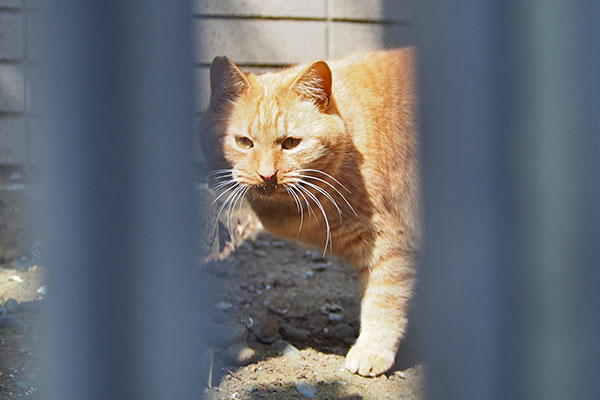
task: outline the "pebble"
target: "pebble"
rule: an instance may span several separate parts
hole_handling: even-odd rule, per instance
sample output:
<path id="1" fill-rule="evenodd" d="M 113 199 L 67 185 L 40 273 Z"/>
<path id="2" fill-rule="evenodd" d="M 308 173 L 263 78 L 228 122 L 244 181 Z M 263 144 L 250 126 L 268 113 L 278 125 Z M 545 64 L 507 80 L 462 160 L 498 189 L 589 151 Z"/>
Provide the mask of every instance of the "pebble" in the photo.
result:
<path id="1" fill-rule="evenodd" d="M 282 340 L 279 340 L 272 344 L 272 348 L 280 353 L 284 356 L 291 359 L 300 359 L 301 357 L 300 351 L 295 347 L 287 342 Z"/>
<path id="2" fill-rule="evenodd" d="M 212 320 L 215 322 L 219 323 L 223 323 L 228 321 L 231 320 L 230 316 L 224 312 L 218 309 L 217 309 L 213 311 L 212 316 Z"/>
<path id="3" fill-rule="evenodd" d="M 405 372 L 401 371 L 395 371 L 394 374 L 398 376 L 402 379 L 406 379 L 406 375 Z"/>
<path id="4" fill-rule="evenodd" d="M 5 302 L 4 307 L 8 313 L 15 313 L 18 307 L 18 303 L 15 299 L 11 298 L 10 298 Z"/>
<path id="5" fill-rule="evenodd" d="M 19 319 L 13 315 L 7 314 L 4 314 L 0 315 L 0 328 L 9 328 L 18 330 L 22 331 L 27 329 L 29 326 L 24 322 Z"/>
<path id="6" fill-rule="evenodd" d="M 318 272 L 326 270 L 327 266 L 327 264 L 325 263 L 317 263 L 311 268 L 315 271 L 319 271 Z"/>
<path id="7" fill-rule="evenodd" d="M 271 316 L 268 316 L 263 319 L 255 322 L 252 327 L 251 331 L 257 338 L 260 341 L 267 344 L 270 344 L 274 342 L 280 337 L 279 332 L 279 325 L 277 319 Z"/>
<path id="8" fill-rule="evenodd" d="M 329 321 L 334 322 L 341 322 L 344 318 L 344 314 L 342 313 L 336 312 L 338 313 L 332 313 L 328 314 L 328 317 Z"/>
<path id="9" fill-rule="evenodd" d="M 311 278 L 314 276 L 314 271 L 310 270 L 308 271 L 306 271 L 305 274 L 306 278 L 310 279 Z"/>
<path id="10" fill-rule="evenodd" d="M 220 302 L 215 305 L 216 309 L 217 309 L 221 311 L 228 311 L 232 309 L 233 309 L 233 305 L 231 303 L 225 302 Z"/>
<path id="11" fill-rule="evenodd" d="M 313 398 L 317 392 L 319 390 L 314 386 L 305 382 L 295 381 L 294 383 L 298 392 L 302 394 L 304 396 L 308 398 Z"/>
<path id="12" fill-rule="evenodd" d="M 325 259 L 322 252 L 307 250 L 305 254 L 307 258 L 308 258 L 313 261 L 317 262 L 321 262 L 325 261 Z"/>
<path id="13" fill-rule="evenodd" d="M 360 329 L 344 324 L 340 324 L 333 327 L 330 331 L 330 336 L 336 339 L 340 340 L 349 339 L 353 339 L 357 337 Z"/>
<path id="14" fill-rule="evenodd" d="M 299 329 L 292 326 L 288 324 L 281 324 L 279 328 L 281 333 L 284 337 L 293 341 L 297 341 L 302 342 L 308 341 L 311 333 L 309 330 Z"/>
<path id="15" fill-rule="evenodd" d="M 246 327 L 240 324 L 233 322 L 227 322 L 220 324 L 212 324 L 210 338 L 211 343 L 220 346 L 225 347 L 229 346 L 234 343 L 241 341 L 245 336 L 247 332 Z"/>
<path id="16" fill-rule="evenodd" d="M 325 305 L 321 306 L 320 310 L 324 315 L 328 315 L 332 313 L 341 313 L 344 311 L 343 307 L 337 304 L 333 303 L 326 303 Z"/>
<path id="17" fill-rule="evenodd" d="M 226 361 L 232 364 L 237 366 L 241 366 L 246 365 L 252 362 L 256 354 L 254 350 L 249 347 L 245 345 L 240 343 L 236 343 L 227 348 L 224 354 Z"/>
<path id="18" fill-rule="evenodd" d="M 286 282 L 284 277 L 277 273 L 269 273 L 266 277 L 264 282 L 273 287 L 282 286 L 284 286 Z"/>

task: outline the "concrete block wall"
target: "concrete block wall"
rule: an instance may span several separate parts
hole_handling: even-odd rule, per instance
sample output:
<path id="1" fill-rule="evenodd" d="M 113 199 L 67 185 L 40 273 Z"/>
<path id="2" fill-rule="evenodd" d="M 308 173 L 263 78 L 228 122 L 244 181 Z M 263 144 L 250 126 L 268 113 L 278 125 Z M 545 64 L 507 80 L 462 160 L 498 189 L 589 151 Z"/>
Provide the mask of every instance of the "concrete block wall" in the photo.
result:
<path id="1" fill-rule="evenodd" d="M 413 27 L 410 23 L 413 18 L 410 0 L 305 0 L 301 2 L 274 0 L 195 0 L 193 11 L 193 33 L 197 43 L 195 56 L 197 81 L 200 88 L 207 88 L 209 64 L 216 55 L 227 55 L 243 69 L 252 72 L 262 72 L 297 63 L 318 59 L 328 59 L 342 56 L 356 51 L 401 46 L 412 44 L 414 39 Z M 199 91 L 197 107 L 199 113 L 206 108 L 208 95 Z"/>
<path id="2" fill-rule="evenodd" d="M 198 90 L 196 108 L 199 113 L 206 108 L 208 96 L 198 89 L 207 85 L 209 64 L 216 55 L 227 55 L 244 69 L 253 72 L 263 72 L 296 63 L 322 58 L 327 59 L 342 56 L 354 51 L 411 44 L 413 37 L 411 23 L 411 2 L 407 0 L 306 0 L 302 1 L 274 0 L 193 0 L 192 19 L 193 33 L 196 43 L 194 56 Z M 0 166 L 21 166 L 37 162 L 39 135 L 33 116 L 35 111 L 31 87 L 35 86 L 30 77 L 36 66 L 36 43 L 33 39 L 37 17 L 38 0 L 0 0 Z"/>
<path id="3" fill-rule="evenodd" d="M 29 130 L 29 125 L 32 109 L 28 93 L 30 89 L 28 76 L 34 62 L 31 52 L 30 32 L 31 19 L 34 18 L 35 12 L 28 0 L 0 0 L 0 167 L 11 166 L 22 166 L 32 162 L 31 137 Z"/>

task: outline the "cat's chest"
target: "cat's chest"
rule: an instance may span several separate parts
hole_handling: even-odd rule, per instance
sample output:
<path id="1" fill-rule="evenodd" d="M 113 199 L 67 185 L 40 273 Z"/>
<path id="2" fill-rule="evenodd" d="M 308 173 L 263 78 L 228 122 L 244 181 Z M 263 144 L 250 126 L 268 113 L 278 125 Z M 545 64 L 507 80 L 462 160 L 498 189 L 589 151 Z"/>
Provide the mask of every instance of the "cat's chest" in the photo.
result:
<path id="1" fill-rule="evenodd" d="M 297 201 L 283 201 L 277 202 L 256 200 L 250 201 L 250 204 L 266 230 L 273 235 L 323 249 L 339 232 L 342 221 L 338 212 L 335 207 L 330 207 L 326 204 L 317 204 L 305 201 L 301 198 Z"/>

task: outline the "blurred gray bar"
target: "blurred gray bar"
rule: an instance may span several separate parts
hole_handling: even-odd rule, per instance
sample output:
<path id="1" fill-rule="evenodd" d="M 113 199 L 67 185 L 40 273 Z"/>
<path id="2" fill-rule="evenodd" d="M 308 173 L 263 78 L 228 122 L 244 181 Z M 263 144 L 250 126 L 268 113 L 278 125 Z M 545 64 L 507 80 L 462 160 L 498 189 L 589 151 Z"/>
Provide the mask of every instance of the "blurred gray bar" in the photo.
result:
<path id="1" fill-rule="evenodd" d="M 45 162 L 48 168 L 45 182 L 47 186 L 45 234 L 49 250 L 48 260 L 49 318 L 45 399 L 198 399 L 201 395 L 205 380 L 200 375 L 199 301 L 194 293 L 199 282 L 193 274 L 196 257 L 196 240 L 192 161 L 192 76 L 190 10 L 188 1 L 122 0 L 97 1 L 57 0 L 46 5 L 44 26 L 46 38 L 42 60 L 43 125 L 47 130 Z"/>
<path id="2" fill-rule="evenodd" d="M 600 133 L 600 27 L 596 19 L 600 12 L 599 1 L 489 1 L 423 2 L 419 5 L 421 113 L 424 205 L 424 249 L 417 312 L 417 328 L 422 338 L 421 348 L 427 360 L 428 395 L 430 399 L 599 399 L 600 341 Z"/>

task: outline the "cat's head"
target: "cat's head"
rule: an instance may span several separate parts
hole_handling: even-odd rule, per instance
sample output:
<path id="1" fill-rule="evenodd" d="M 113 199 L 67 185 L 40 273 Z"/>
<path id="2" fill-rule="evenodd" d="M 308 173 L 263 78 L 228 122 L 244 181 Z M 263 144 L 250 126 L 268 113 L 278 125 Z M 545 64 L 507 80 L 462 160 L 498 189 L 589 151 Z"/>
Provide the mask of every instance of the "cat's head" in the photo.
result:
<path id="1" fill-rule="evenodd" d="M 241 185 L 257 190 L 258 194 L 268 194 L 285 191 L 285 187 L 294 183 L 307 170 L 316 170 L 328 173 L 339 166 L 346 139 L 344 123 L 337 113 L 332 94 L 332 74 L 326 62 L 318 61 L 304 67 L 297 67 L 277 73 L 258 75 L 246 74 L 226 57 L 216 57 L 212 64 L 210 73 L 211 91 L 211 100 L 207 115 L 211 122 L 209 136 L 218 143 L 217 153 L 221 154 L 228 164 L 233 178 Z"/>

